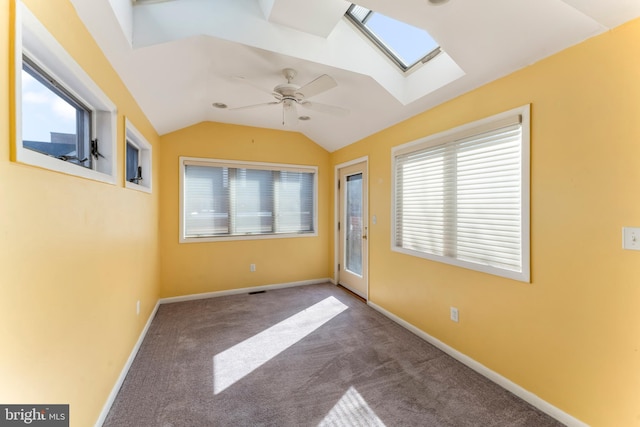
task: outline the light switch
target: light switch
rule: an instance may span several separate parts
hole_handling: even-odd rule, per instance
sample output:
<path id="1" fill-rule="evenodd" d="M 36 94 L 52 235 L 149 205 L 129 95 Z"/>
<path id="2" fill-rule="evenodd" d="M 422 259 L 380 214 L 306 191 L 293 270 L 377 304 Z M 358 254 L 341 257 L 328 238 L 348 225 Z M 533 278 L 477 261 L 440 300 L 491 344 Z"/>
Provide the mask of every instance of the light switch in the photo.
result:
<path id="1" fill-rule="evenodd" d="M 640 228 L 634 227 L 623 227 L 623 248 L 630 250 L 640 250 Z"/>

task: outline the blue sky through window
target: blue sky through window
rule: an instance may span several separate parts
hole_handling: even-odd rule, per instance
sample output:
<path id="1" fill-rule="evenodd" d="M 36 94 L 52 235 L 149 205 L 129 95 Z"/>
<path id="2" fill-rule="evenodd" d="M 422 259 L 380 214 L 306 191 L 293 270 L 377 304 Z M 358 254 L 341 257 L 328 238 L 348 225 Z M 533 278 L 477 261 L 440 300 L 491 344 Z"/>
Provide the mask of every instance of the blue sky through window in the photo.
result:
<path id="1" fill-rule="evenodd" d="M 22 75 L 22 140 L 51 142 L 51 131 L 65 134 L 76 134 L 76 109 L 67 102 L 23 70 Z"/>
<path id="2" fill-rule="evenodd" d="M 387 16 L 353 4 L 347 12 L 348 16 L 357 23 L 366 34 L 373 38 L 397 60 L 403 69 L 410 68 L 426 56 L 439 47 L 438 43 L 423 29 L 415 27 Z"/>

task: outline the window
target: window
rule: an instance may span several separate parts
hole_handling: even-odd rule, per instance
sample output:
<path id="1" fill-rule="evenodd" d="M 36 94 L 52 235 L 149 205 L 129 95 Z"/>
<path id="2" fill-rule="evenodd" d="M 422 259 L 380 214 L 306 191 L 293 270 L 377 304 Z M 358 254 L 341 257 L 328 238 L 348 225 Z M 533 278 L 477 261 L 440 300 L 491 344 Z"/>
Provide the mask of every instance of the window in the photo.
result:
<path id="1" fill-rule="evenodd" d="M 116 159 L 115 140 L 117 115 L 115 106 L 55 39 L 23 4 L 19 3 L 16 26 L 15 63 L 16 145 L 14 160 L 60 172 L 115 184 Z"/>
<path id="2" fill-rule="evenodd" d="M 424 30 L 396 20 L 358 5 L 352 4 L 347 11 L 345 16 L 352 22 L 386 55 L 403 71 L 407 71 L 419 63 L 425 63 L 442 51 L 433 38 Z"/>
<path id="3" fill-rule="evenodd" d="M 313 167 L 251 163 L 239 163 L 205 159 L 181 158 L 181 242 L 209 241 L 250 238 L 310 236 L 316 234 L 317 168 Z"/>
<path id="4" fill-rule="evenodd" d="M 496 116 L 395 148 L 393 152 L 394 203 L 393 250 L 522 281 L 529 281 L 529 105 Z"/>
<path id="5" fill-rule="evenodd" d="M 152 188 L 152 175 L 151 171 L 152 165 L 152 146 L 142 135 L 129 120 L 126 120 L 125 157 L 125 187 L 150 193 Z"/>
<path id="6" fill-rule="evenodd" d="M 24 147 L 31 150 L 85 167 L 91 168 L 90 141 L 91 133 L 92 113 L 90 109 L 77 99 L 27 57 L 23 55 L 22 80 L 22 142 Z"/>
<path id="7" fill-rule="evenodd" d="M 127 182 L 131 182 L 137 184 L 142 180 L 142 168 L 139 162 L 139 150 L 137 146 L 129 140 L 127 138 L 126 143 L 126 178 Z"/>

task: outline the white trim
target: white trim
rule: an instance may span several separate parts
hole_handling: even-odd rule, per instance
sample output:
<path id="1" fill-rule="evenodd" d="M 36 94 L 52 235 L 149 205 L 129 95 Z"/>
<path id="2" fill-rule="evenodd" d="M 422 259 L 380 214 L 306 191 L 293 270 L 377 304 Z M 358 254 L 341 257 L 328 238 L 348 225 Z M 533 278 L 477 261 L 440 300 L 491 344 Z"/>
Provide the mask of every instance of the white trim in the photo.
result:
<path id="1" fill-rule="evenodd" d="M 339 280 L 338 270 L 339 258 L 339 232 L 337 226 L 339 219 L 339 192 L 337 187 L 339 179 L 339 173 L 340 169 L 359 163 L 365 162 L 367 166 L 367 182 L 369 182 L 369 167 L 368 156 L 365 156 L 355 159 L 336 165 L 334 169 L 334 247 L 334 275 L 332 283 L 337 284 Z M 367 223 L 369 222 L 369 218 L 367 218 Z"/>
<path id="2" fill-rule="evenodd" d="M 280 289 L 301 286 L 320 284 L 331 282 L 330 278 L 321 278 L 319 279 L 313 279 L 309 280 L 285 283 L 242 288 L 211 292 L 187 295 L 183 296 L 163 298 L 159 300 L 159 304 L 164 304 L 189 301 L 219 297 L 231 295 L 244 294 L 251 292 L 256 292 Z"/>
<path id="3" fill-rule="evenodd" d="M 145 192 L 152 193 L 152 146 L 142 134 L 133 124 L 128 118 L 125 118 L 125 136 L 124 159 L 124 171 L 125 187 L 131 189 Z M 127 143 L 129 142 L 137 148 L 139 152 L 139 163 L 142 167 L 142 184 L 138 184 L 130 182 L 126 179 L 127 161 Z"/>
<path id="4" fill-rule="evenodd" d="M 290 233 L 258 234 L 236 235 L 226 236 L 224 235 L 216 237 L 195 237 L 181 238 L 178 243 L 192 244 L 231 241 L 241 241 L 264 240 L 272 239 L 295 238 L 310 238 L 319 236 L 317 232 L 309 232 L 307 233 Z"/>
<path id="5" fill-rule="evenodd" d="M 318 236 L 319 188 L 319 168 L 315 165 L 301 165 L 261 162 L 227 160 L 179 156 L 179 243 L 200 243 L 230 241 L 249 240 L 275 239 L 284 238 L 310 238 Z M 301 233 L 285 233 L 233 235 L 227 235 L 200 237 L 185 237 L 184 224 L 184 185 L 185 166 L 189 165 L 217 167 L 248 167 L 256 169 L 312 173 L 314 178 L 313 187 L 314 192 L 313 197 L 314 211 L 313 216 L 313 232 Z"/>
<path id="6" fill-rule="evenodd" d="M 122 370 L 104 405 L 102 410 L 95 424 L 96 427 L 102 426 L 117 396 L 121 387 L 144 340 L 159 307 L 159 302 L 157 302 L 148 319 Z"/>
<path id="7" fill-rule="evenodd" d="M 95 427 L 102 426 L 113 404 L 143 342 L 160 305 L 178 302 L 197 300 L 230 295 L 242 294 L 252 292 L 263 291 L 326 283 L 332 281 L 326 278 L 303 281 L 275 284 L 221 291 L 197 294 L 175 297 L 162 298 L 158 300 L 143 329 L 110 393 L 96 422 Z"/>
<path id="8" fill-rule="evenodd" d="M 530 264 L 530 161 L 530 135 L 531 103 L 438 133 L 396 146 L 391 149 L 391 237 L 390 241 L 391 251 L 430 260 L 527 283 L 531 282 Z M 460 139 L 513 121 L 513 117 L 521 116 L 522 135 L 521 146 L 521 231 L 520 235 L 521 243 L 521 251 L 522 271 L 512 271 L 497 267 L 465 261 L 449 256 L 443 256 L 417 251 L 396 246 L 396 159 L 398 155 L 424 148 L 439 145 L 456 139 Z"/>
<path id="9" fill-rule="evenodd" d="M 295 172 L 309 172 L 311 169 L 317 172 L 318 167 L 314 165 L 302 165 L 278 163 L 248 161 L 230 160 L 207 158 L 201 158 L 184 156 L 180 156 L 180 162 L 184 164 L 200 166 L 212 166 L 227 167 L 231 166 L 240 167 L 245 167 L 249 166 L 253 169 L 276 170 L 290 171 Z"/>
<path id="10" fill-rule="evenodd" d="M 117 109 L 115 105 L 102 90 L 86 73 L 83 69 L 48 31 L 40 21 L 35 17 L 24 3 L 18 2 L 16 7 L 15 38 L 15 132 L 15 161 L 67 174 L 116 185 L 117 161 L 117 151 L 115 143 L 117 132 Z M 22 136 L 22 58 L 23 52 L 57 82 L 92 110 L 93 132 L 91 139 L 98 138 L 100 149 L 105 158 L 94 159 L 94 169 L 85 168 L 23 147 Z"/>
<path id="11" fill-rule="evenodd" d="M 434 346 L 463 364 L 467 366 L 503 388 L 517 396 L 538 409 L 569 427 L 588 427 L 588 424 L 585 423 L 554 406 L 510 380 L 490 369 L 468 356 L 453 348 L 408 322 L 368 300 L 367 304 L 374 309 L 398 324 Z"/>

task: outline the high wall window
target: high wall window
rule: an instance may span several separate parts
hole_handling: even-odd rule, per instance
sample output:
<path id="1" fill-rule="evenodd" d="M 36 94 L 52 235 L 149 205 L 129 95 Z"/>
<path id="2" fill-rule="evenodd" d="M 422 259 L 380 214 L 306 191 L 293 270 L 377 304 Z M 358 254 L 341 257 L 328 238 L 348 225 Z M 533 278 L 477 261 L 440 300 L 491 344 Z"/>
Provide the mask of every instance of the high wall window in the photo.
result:
<path id="1" fill-rule="evenodd" d="M 529 282 L 529 105 L 496 116 L 398 147 L 393 150 L 394 196 L 393 250 L 405 253 L 489 273 Z"/>
<path id="2" fill-rule="evenodd" d="M 19 2 L 16 25 L 17 31 L 15 42 L 15 101 L 16 121 L 15 161 L 64 173 L 111 183 L 115 183 L 117 149 L 115 149 L 117 112 L 115 106 L 96 84 L 37 19 L 23 3 Z"/>
<path id="3" fill-rule="evenodd" d="M 125 186 L 128 188 L 145 192 L 151 193 L 152 189 L 152 175 L 151 171 L 152 165 L 152 146 L 128 119 L 126 120 L 125 157 Z"/>
<path id="4" fill-rule="evenodd" d="M 92 123 L 92 111 L 54 79 L 27 57 L 23 55 L 22 78 L 22 143 L 25 148 L 88 168 L 92 165 L 91 147 Z"/>
<path id="5" fill-rule="evenodd" d="M 142 180 L 142 168 L 140 164 L 140 151 L 136 144 L 131 141 L 127 139 L 126 144 L 126 178 L 127 182 L 131 182 L 137 184 Z"/>
<path id="6" fill-rule="evenodd" d="M 180 238 L 182 242 L 211 241 L 229 239 L 308 236 L 316 234 L 317 178 L 317 169 L 313 167 L 251 163 L 240 163 L 203 159 L 181 158 L 181 225 Z"/>

